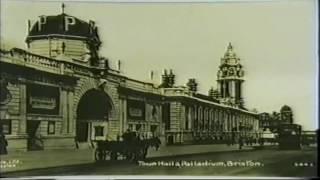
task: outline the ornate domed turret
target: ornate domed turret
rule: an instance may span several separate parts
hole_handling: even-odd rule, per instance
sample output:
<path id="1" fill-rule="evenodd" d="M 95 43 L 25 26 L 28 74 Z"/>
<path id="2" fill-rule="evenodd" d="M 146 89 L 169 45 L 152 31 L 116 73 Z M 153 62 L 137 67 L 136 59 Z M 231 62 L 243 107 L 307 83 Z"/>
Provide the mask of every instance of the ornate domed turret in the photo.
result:
<path id="1" fill-rule="evenodd" d="M 292 111 L 290 107 L 288 105 L 284 105 L 283 107 L 282 105 L 280 112 L 284 112 L 289 111 L 291 112 Z"/>
<path id="2" fill-rule="evenodd" d="M 93 20 L 88 23 L 77 18 L 64 13 L 54 16 L 40 16 L 40 19 L 33 25 L 28 34 L 26 41 L 28 44 L 34 40 L 41 39 L 45 36 L 54 36 L 59 37 L 63 36 L 71 38 L 79 39 L 85 39 L 95 44 L 98 49 L 101 43 L 101 42 L 97 32 L 97 27 L 95 27 Z"/>
<path id="3" fill-rule="evenodd" d="M 228 66 L 232 65 L 230 66 L 239 65 L 240 63 L 240 58 L 238 58 L 236 54 L 233 50 L 233 47 L 230 42 L 229 44 L 223 58 L 221 58 L 221 65 L 219 66 Z"/>
<path id="4" fill-rule="evenodd" d="M 229 43 L 227 50 L 224 55 L 225 60 L 226 59 L 229 58 L 235 58 L 236 56 L 236 54 L 233 50 L 233 45 L 232 47 L 231 43 Z"/>
<path id="5" fill-rule="evenodd" d="M 38 20 L 31 26 L 29 20 L 28 35 L 25 41 L 28 45 L 29 50 L 34 53 L 45 56 L 62 60 L 67 60 L 71 61 L 75 60 L 84 63 L 94 63 L 94 61 L 98 61 L 98 52 L 101 42 L 98 34 L 98 30 L 96 26 L 94 21 L 86 22 L 68 14 L 64 13 L 64 4 L 63 6 L 63 11 L 61 14 L 52 16 L 40 16 Z"/>

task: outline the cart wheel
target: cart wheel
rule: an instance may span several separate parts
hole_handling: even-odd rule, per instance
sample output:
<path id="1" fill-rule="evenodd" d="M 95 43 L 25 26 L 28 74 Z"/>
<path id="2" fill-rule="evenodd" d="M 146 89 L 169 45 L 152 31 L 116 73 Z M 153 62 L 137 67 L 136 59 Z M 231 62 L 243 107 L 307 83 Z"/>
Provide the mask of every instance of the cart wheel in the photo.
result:
<path id="1" fill-rule="evenodd" d="M 144 152 L 145 151 L 141 150 L 137 152 L 136 151 L 134 161 L 138 161 L 143 159 Z"/>
<path id="2" fill-rule="evenodd" d="M 95 160 L 98 161 L 102 160 L 102 156 L 101 151 L 97 150 L 95 152 Z"/>
<path id="3" fill-rule="evenodd" d="M 106 151 L 102 151 L 101 155 L 101 159 L 104 160 L 106 160 Z"/>
<path id="4" fill-rule="evenodd" d="M 115 152 L 111 152 L 110 157 L 111 160 L 117 160 L 117 153 Z"/>
<path id="5" fill-rule="evenodd" d="M 148 149 L 145 149 L 143 153 L 143 159 L 146 159 L 147 155 Z"/>
<path id="6" fill-rule="evenodd" d="M 127 152 L 125 156 L 125 159 L 130 161 L 132 158 L 132 154 L 129 152 Z"/>
<path id="7" fill-rule="evenodd" d="M 111 152 L 110 151 L 106 151 L 105 156 L 105 160 L 107 160 L 109 158 L 111 161 Z"/>

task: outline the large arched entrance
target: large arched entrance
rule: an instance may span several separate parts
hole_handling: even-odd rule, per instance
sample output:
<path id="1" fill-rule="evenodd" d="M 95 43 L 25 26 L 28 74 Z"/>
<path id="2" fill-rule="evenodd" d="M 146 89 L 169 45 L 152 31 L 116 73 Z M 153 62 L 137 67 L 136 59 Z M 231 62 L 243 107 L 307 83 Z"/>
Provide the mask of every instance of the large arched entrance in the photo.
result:
<path id="1" fill-rule="evenodd" d="M 81 98 L 78 105 L 77 110 L 76 134 L 76 142 L 86 142 L 97 139 L 106 137 L 108 128 L 108 121 L 111 113 L 112 107 L 112 103 L 110 98 L 104 91 L 95 89 L 91 89 L 86 92 Z"/>

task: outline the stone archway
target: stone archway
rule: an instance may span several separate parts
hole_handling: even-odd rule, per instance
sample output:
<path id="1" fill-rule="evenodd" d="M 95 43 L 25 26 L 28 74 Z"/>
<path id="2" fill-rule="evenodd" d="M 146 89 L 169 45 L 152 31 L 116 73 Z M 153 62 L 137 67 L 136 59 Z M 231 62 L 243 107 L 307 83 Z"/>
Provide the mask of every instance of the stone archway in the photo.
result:
<path id="1" fill-rule="evenodd" d="M 98 136 L 105 137 L 108 127 L 108 122 L 110 117 L 113 110 L 113 104 L 111 99 L 104 91 L 97 89 L 90 89 L 84 93 L 81 97 L 77 106 L 76 117 L 76 142 L 87 142 L 93 140 Z"/>

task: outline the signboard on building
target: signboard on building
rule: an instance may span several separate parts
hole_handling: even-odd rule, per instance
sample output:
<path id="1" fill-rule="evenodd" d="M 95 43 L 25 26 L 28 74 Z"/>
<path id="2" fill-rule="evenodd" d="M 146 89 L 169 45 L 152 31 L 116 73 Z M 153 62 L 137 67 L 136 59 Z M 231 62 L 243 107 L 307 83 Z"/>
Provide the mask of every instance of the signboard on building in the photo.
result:
<path id="1" fill-rule="evenodd" d="M 54 87 L 41 85 L 32 84 L 28 84 L 27 87 L 27 113 L 38 114 L 43 114 L 58 115 L 59 113 L 59 100 L 60 94 L 59 89 L 58 87 Z"/>
<path id="2" fill-rule="evenodd" d="M 136 100 L 129 100 L 128 98 L 127 103 L 127 112 L 129 119 L 138 120 L 145 120 L 145 102 Z"/>

